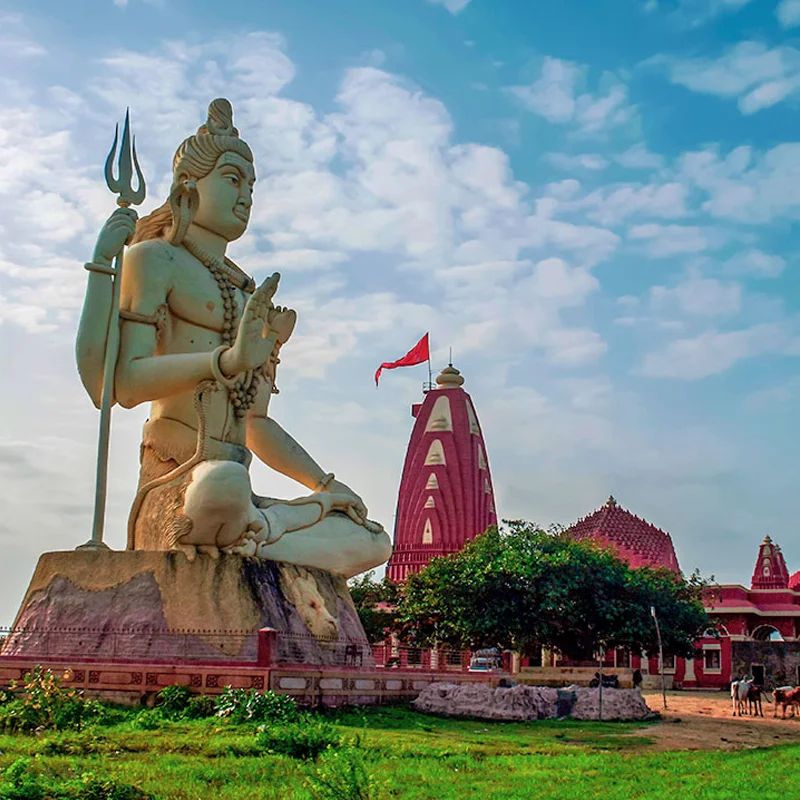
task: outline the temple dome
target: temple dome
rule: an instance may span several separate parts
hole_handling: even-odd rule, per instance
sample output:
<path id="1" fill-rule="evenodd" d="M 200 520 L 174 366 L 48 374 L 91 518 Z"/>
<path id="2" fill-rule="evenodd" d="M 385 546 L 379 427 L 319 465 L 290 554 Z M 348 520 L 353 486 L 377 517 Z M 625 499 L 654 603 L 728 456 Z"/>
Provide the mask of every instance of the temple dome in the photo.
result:
<path id="1" fill-rule="evenodd" d="M 459 370 L 454 367 L 450 364 L 442 370 L 435 380 L 438 387 L 445 389 L 450 388 L 459 388 L 463 385 L 465 381 Z"/>
<path id="2" fill-rule="evenodd" d="M 610 496 L 606 504 L 592 514 L 580 520 L 567 531 L 568 535 L 577 540 L 593 539 L 599 544 L 612 548 L 633 568 L 644 566 L 661 567 L 680 573 L 680 568 L 670 535 L 653 525 L 619 506 L 614 497 Z"/>

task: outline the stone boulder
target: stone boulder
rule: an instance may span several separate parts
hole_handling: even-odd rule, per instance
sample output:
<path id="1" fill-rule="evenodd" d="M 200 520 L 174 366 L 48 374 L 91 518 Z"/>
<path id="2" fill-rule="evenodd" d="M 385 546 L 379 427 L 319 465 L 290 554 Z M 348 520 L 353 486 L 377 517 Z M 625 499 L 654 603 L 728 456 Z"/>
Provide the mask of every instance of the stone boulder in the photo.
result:
<path id="1" fill-rule="evenodd" d="M 541 719 L 555 718 L 566 709 L 571 709 L 565 716 L 584 720 L 599 719 L 598 690 L 579 687 L 569 687 L 566 691 L 553 688 L 519 685 L 508 688 L 491 686 L 485 683 L 464 684 L 432 683 L 426 687 L 412 704 L 415 709 L 427 713 L 503 721 L 531 721 Z M 649 718 L 652 713 L 638 689 L 604 689 L 602 695 L 603 706 L 602 720 L 639 720 Z M 572 701 L 564 705 L 565 696 Z"/>

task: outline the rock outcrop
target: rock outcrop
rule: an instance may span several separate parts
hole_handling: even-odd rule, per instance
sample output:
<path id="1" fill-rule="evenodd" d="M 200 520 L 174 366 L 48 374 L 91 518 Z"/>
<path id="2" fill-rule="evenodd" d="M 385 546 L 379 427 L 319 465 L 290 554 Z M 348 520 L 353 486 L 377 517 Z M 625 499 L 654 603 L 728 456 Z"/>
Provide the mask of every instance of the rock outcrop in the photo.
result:
<path id="1" fill-rule="evenodd" d="M 462 716 L 490 720 L 515 721 L 528 721 L 566 716 L 582 720 L 599 719 L 599 690 L 573 686 L 563 690 L 545 687 L 517 685 L 510 688 L 494 687 L 484 683 L 468 684 L 433 683 L 426 687 L 413 703 L 415 709 L 423 712 L 452 716 Z M 602 720 L 641 720 L 653 715 L 638 689 L 602 689 Z"/>

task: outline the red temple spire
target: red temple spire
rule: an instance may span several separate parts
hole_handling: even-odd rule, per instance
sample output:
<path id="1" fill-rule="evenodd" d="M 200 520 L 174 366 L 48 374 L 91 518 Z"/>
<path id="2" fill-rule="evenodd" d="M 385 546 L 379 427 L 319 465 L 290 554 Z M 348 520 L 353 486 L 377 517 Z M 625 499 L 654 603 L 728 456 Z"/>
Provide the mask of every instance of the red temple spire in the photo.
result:
<path id="1" fill-rule="evenodd" d="M 464 378 L 451 364 L 442 371 L 436 380 L 437 387 L 427 393 L 424 402 L 413 406 L 412 413 L 416 420 L 409 443 L 400 486 L 396 515 L 394 550 L 387 568 L 387 577 L 400 583 L 411 573 L 419 571 L 434 557 L 447 555 L 461 550 L 464 544 L 497 522 L 493 488 L 486 447 L 472 400 L 463 388 Z"/>
<path id="2" fill-rule="evenodd" d="M 779 546 L 773 542 L 769 536 L 765 536 L 760 548 L 751 581 L 751 589 L 785 589 L 789 587 L 789 573 L 782 553 Z"/>

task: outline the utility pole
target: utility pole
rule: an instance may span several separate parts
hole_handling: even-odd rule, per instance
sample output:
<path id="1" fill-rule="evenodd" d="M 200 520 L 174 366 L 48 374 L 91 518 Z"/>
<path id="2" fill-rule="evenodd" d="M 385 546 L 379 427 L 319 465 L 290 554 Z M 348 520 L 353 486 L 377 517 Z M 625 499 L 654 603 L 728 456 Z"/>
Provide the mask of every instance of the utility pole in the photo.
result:
<path id="1" fill-rule="evenodd" d="M 656 629 L 659 649 L 659 668 L 661 680 L 662 695 L 664 710 L 667 710 L 667 704 L 665 688 L 663 649 L 659 623 L 656 612 L 655 606 L 650 606 L 650 615 L 653 617 Z"/>

